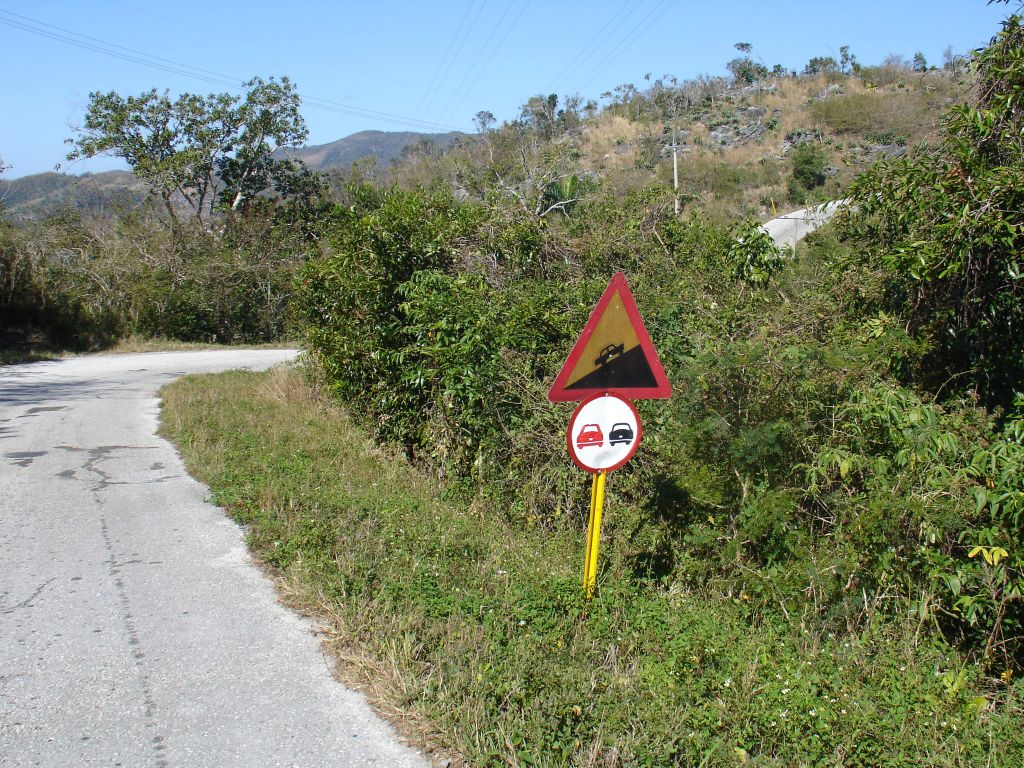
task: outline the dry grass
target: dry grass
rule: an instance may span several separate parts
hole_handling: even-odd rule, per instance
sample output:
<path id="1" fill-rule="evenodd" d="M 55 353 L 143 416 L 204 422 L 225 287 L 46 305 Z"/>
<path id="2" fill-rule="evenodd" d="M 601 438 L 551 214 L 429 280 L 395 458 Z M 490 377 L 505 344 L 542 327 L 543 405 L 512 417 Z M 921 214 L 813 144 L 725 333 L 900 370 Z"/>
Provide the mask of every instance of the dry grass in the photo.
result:
<path id="1" fill-rule="evenodd" d="M 963 95 L 965 87 L 940 73 L 915 74 L 908 72 L 888 85 L 867 87 L 860 77 L 823 76 L 778 79 L 773 92 L 760 92 L 737 101 L 721 100 L 709 112 L 706 106 L 679 124 L 686 133 L 687 150 L 680 158 L 681 193 L 696 201 L 707 214 L 723 220 L 737 217 L 768 217 L 788 207 L 786 183 L 791 167 L 782 143 L 792 132 L 819 131 L 830 154 L 830 165 L 838 170 L 820 194 L 842 195 L 841 187 L 874 157 L 867 151 L 851 152 L 851 146 L 899 140 L 912 144 L 934 136 L 939 116 L 954 99 Z M 666 155 L 657 158 L 653 174 L 641 167 L 649 160 L 642 136 L 660 134 L 661 124 L 649 124 L 606 112 L 589 125 L 582 141 L 584 168 L 606 175 L 609 184 L 620 190 L 652 183 L 672 185 L 671 159 Z M 711 127 L 729 119 L 739 109 L 752 105 L 762 105 L 767 111 L 763 119 L 769 129 L 760 140 L 741 143 L 728 148 L 709 145 Z"/>
<path id="2" fill-rule="evenodd" d="M 617 115 L 605 114 L 587 128 L 584 134 L 582 145 L 583 156 L 582 161 L 587 170 L 631 168 L 635 163 L 637 136 L 642 129 L 640 125 Z"/>
<path id="3" fill-rule="evenodd" d="M 912 633 L 894 625 L 874 632 L 869 644 L 856 635 L 808 639 L 805 630 L 763 614 L 753 625 L 737 602 L 699 588 L 663 590 L 637 581 L 624 557 L 635 546 L 616 522 L 623 501 L 611 494 L 599 593 L 584 608 L 578 584 L 579 531 L 515 529 L 494 515 L 480 517 L 387 449 L 374 446 L 340 409 L 320 397 L 294 372 L 279 370 L 269 374 L 235 373 L 184 378 L 164 390 L 164 432 L 176 440 L 189 467 L 248 531 L 250 547 L 279 577 L 283 599 L 314 618 L 325 646 L 336 659 L 338 677 L 361 690 L 413 745 L 447 744 L 433 756 L 460 766 L 459 751 L 475 765 L 598 768 L 649 765 L 738 766 L 735 745 L 756 746 L 764 766 L 829 763 L 829 755 L 854 753 L 868 730 L 888 765 L 910 766 L 925 753 L 947 768 L 984 763 L 988 733 L 999 764 L 1019 764 L 1020 749 L 1006 740 L 1018 730 L 1019 706 L 965 717 L 934 674 L 941 652 L 909 645 Z M 955 721 L 970 752 L 962 757 L 933 726 L 937 720 Z M 839 710 L 848 700 L 868 702 L 864 709 Z M 829 741 L 822 750 L 807 734 Z M 787 680 L 806 676 L 802 689 Z M 900 664 L 898 679 L 887 676 Z"/>
<path id="4" fill-rule="evenodd" d="M 97 354 L 120 354 L 135 353 L 224 349 L 275 349 L 293 345 L 286 341 L 258 344 L 229 345 L 197 342 L 187 342 L 163 338 L 148 338 L 134 335 L 119 340 L 111 347 L 98 351 Z"/>

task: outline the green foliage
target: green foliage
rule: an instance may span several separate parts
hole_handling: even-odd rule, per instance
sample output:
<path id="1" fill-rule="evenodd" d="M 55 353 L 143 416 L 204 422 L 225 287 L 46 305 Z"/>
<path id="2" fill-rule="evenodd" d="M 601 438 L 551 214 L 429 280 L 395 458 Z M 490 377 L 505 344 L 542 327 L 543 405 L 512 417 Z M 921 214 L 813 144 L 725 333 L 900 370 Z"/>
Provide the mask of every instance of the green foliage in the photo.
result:
<path id="1" fill-rule="evenodd" d="M 923 375 L 930 386 L 970 387 L 989 403 L 1009 403 L 1024 371 L 1024 355 L 1019 328 L 1024 319 L 1018 286 L 1024 182 L 1024 159 L 1019 140 L 1022 124 L 1018 101 L 1024 86 L 1024 66 L 1019 55 L 1024 37 L 1019 16 L 1006 20 L 1002 33 L 975 58 L 979 79 L 977 102 L 953 109 L 944 123 L 941 146 L 920 149 L 912 156 L 876 165 L 853 185 L 849 235 L 863 241 L 867 258 L 888 276 L 888 306 L 906 313 L 911 328 L 934 345 Z"/>
<path id="2" fill-rule="evenodd" d="M 993 439 L 993 426 L 970 408 L 956 406 L 948 417 L 893 381 L 918 367 L 924 348 L 881 304 L 886 282 L 838 241 L 817 236 L 806 259 L 784 255 L 761 228 L 749 223 L 732 238 L 724 228 L 674 217 L 666 193 L 653 189 L 618 199 L 598 193 L 588 194 L 556 228 L 524 212 L 455 202 L 446 192 L 352 189 L 350 207 L 336 209 L 328 253 L 308 264 L 300 284 L 300 312 L 312 358 L 332 391 L 363 413 L 375 430 L 455 485 L 470 489 L 481 505 L 519 523 L 550 525 L 580 512 L 583 503 L 564 455 L 560 410 L 544 401 L 544 391 L 612 271 L 626 269 L 677 393 L 670 403 L 641 406 L 646 430 L 643 456 L 615 477 L 622 503 L 616 524 L 630 542 L 629 563 L 637 579 L 668 583 L 699 583 L 726 593 L 742 591 L 761 614 L 795 617 L 820 629 L 861 626 L 879 614 L 913 610 L 934 619 L 935 629 L 995 659 L 1016 657 L 1015 602 L 984 609 L 980 581 L 960 577 L 960 597 L 975 599 L 974 614 L 953 606 L 938 558 L 963 559 L 955 568 L 980 569 L 986 551 L 1014 579 L 1012 549 L 1002 537 L 988 542 L 966 514 L 976 482 L 966 472 L 980 446 Z M 942 531 L 925 547 L 924 529 Z M 959 557 L 979 545 L 977 558 Z"/>
<path id="3" fill-rule="evenodd" d="M 290 298 L 295 271 L 315 244 L 316 225 L 307 220 L 308 211 L 280 206 L 257 217 L 239 216 L 225 237 L 183 230 L 173 235 L 151 217 L 130 213 L 113 222 L 94 222 L 68 210 L 40 222 L 20 226 L 0 225 L 0 315 L 5 321 L 4 343 L 17 344 L 31 339 L 56 348 L 91 349 L 106 346 L 126 335 L 156 336 L 188 341 L 265 342 L 281 338 L 288 331 Z"/>
<path id="4" fill-rule="evenodd" d="M 264 80 L 256 77 L 242 85 L 248 89 L 243 99 L 227 93 L 205 96 L 184 93 L 174 100 L 154 89 L 139 96 L 122 97 L 115 92 L 92 92 L 83 128 L 67 158 L 71 160 L 108 154 L 123 158 L 139 178 L 149 183 L 172 221 L 178 224 L 178 207 L 184 204 L 200 223 L 217 205 L 235 210 L 268 189 L 285 196 L 297 193 L 316 194 L 317 181 L 295 161 L 273 157 L 274 150 L 302 145 L 308 133 L 299 111 L 300 98 L 288 78 Z"/>
<path id="5" fill-rule="evenodd" d="M 789 182 L 789 196 L 797 202 L 805 202 L 807 192 L 823 185 L 827 178 L 827 170 L 830 158 L 828 150 L 821 144 L 817 142 L 806 142 L 798 145 L 791 154 L 793 170 Z"/>
<path id="6" fill-rule="evenodd" d="M 767 77 L 770 73 L 767 67 L 760 63 L 755 61 L 748 56 L 733 59 L 726 63 L 726 68 L 733 76 L 735 82 L 742 84 L 751 84 Z"/>
<path id="7" fill-rule="evenodd" d="M 481 766 L 666 766 L 806 765 L 917 766 L 925 755 L 930 766 L 1017 765 L 1022 758 L 1020 682 L 1008 675 L 994 684 L 947 644 L 915 640 L 917 621 L 873 622 L 864 628 L 817 634 L 801 623 L 750 609 L 758 597 L 741 588 L 727 598 L 694 582 L 667 587 L 634 577 L 630 530 L 615 524 L 624 503 L 614 479 L 597 596 L 584 606 L 577 570 L 583 541 L 576 526 L 513 526 L 499 516 L 483 515 L 455 494 L 440 495 L 435 484 L 368 440 L 338 411 L 304 390 L 295 375 L 236 373 L 180 380 L 164 392 L 166 428 L 181 447 L 187 463 L 248 530 L 250 545 L 288 580 L 290 596 L 303 600 L 346 651 L 344 669 L 381 701 L 428 725 L 435 740 Z M 786 502 L 762 500 L 765 509 L 784 510 Z M 882 439 L 880 423 L 870 439 Z"/>
<path id="8" fill-rule="evenodd" d="M 733 277 L 752 285 L 762 285 L 768 283 L 773 275 L 780 271 L 785 265 L 786 251 L 775 244 L 768 232 L 755 222 L 747 222 L 738 229 L 729 251 L 729 257 L 733 263 Z"/>
<path id="9" fill-rule="evenodd" d="M 839 71 L 839 65 L 834 58 L 830 56 L 826 57 L 819 56 L 817 57 L 812 57 L 805 66 L 803 70 L 803 74 L 813 76 L 824 74 L 831 74 Z"/>

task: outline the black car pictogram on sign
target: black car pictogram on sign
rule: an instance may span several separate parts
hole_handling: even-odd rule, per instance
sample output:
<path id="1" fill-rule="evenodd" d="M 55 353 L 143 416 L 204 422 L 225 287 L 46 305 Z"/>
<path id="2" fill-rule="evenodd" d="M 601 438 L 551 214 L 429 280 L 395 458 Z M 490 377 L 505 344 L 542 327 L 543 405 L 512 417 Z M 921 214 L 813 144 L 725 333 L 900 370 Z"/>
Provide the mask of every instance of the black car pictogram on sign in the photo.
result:
<path id="1" fill-rule="evenodd" d="M 595 366 L 599 368 L 605 365 L 612 360 L 624 354 L 624 344 L 610 344 L 603 348 L 601 352 L 594 362 Z"/>
<path id="2" fill-rule="evenodd" d="M 617 444 L 630 444 L 634 438 L 634 432 L 631 426 L 626 423 L 615 423 L 609 434 L 609 445 L 613 446 Z"/>

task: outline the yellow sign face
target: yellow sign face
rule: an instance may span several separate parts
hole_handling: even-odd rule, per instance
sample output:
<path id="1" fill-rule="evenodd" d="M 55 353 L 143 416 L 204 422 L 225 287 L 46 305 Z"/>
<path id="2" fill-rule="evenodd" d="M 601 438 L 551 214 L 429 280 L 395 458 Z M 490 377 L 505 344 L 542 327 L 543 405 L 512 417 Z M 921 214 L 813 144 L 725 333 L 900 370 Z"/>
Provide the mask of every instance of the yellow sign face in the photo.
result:
<path id="1" fill-rule="evenodd" d="M 620 291 L 616 291 L 596 325 L 566 383 L 566 388 L 571 389 L 621 358 L 629 358 L 641 353 L 639 339 L 625 308 Z M 624 382 L 619 386 L 627 386 Z"/>
<path id="2" fill-rule="evenodd" d="M 671 387 L 621 271 L 613 277 L 548 393 L 549 400 L 556 402 L 580 400 L 592 394 L 615 392 L 625 397 L 637 399 L 671 397 Z"/>

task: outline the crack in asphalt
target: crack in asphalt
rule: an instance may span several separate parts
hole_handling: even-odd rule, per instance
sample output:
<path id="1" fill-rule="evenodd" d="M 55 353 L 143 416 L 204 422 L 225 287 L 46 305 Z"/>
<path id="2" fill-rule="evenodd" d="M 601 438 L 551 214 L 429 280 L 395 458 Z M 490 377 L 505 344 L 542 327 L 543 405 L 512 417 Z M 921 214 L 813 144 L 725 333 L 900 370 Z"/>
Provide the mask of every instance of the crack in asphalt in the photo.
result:
<path id="1" fill-rule="evenodd" d="M 33 607 L 33 603 L 42 593 L 49 584 L 56 580 L 56 577 L 51 577 L 43 582 L 33 591 L 29 597 L 17 604 L 8 608 L 3 608 L 0 613 L 4 615 L 10 614 L 20 609 Z"/>
<path id="2" fill-rule="evenodd" d="M 109 576 L 115 587 L 120 608 L 122 622 L 133 663 L 137 674 L 141 690 L 146 727 L 153 733 L 151 743 L 154 754 L 154 768 L 168 768 L 165 739 L 160 732 L 160 723 L 157 716 L 158 710 L 150 675 L 144 661 L 146 656 L 134 617 L 130 600 L 121 570 L 126 565 L 143 563 L 139 559 L 119 561 L 114 551 L 114 545 L 105 516 L 100 516 L 101 539 L 109 556 L 105 562 Z M 103 501 L 99 497 L 98 488 L 92 489 L 98 505 L 102 505 Z"/>

